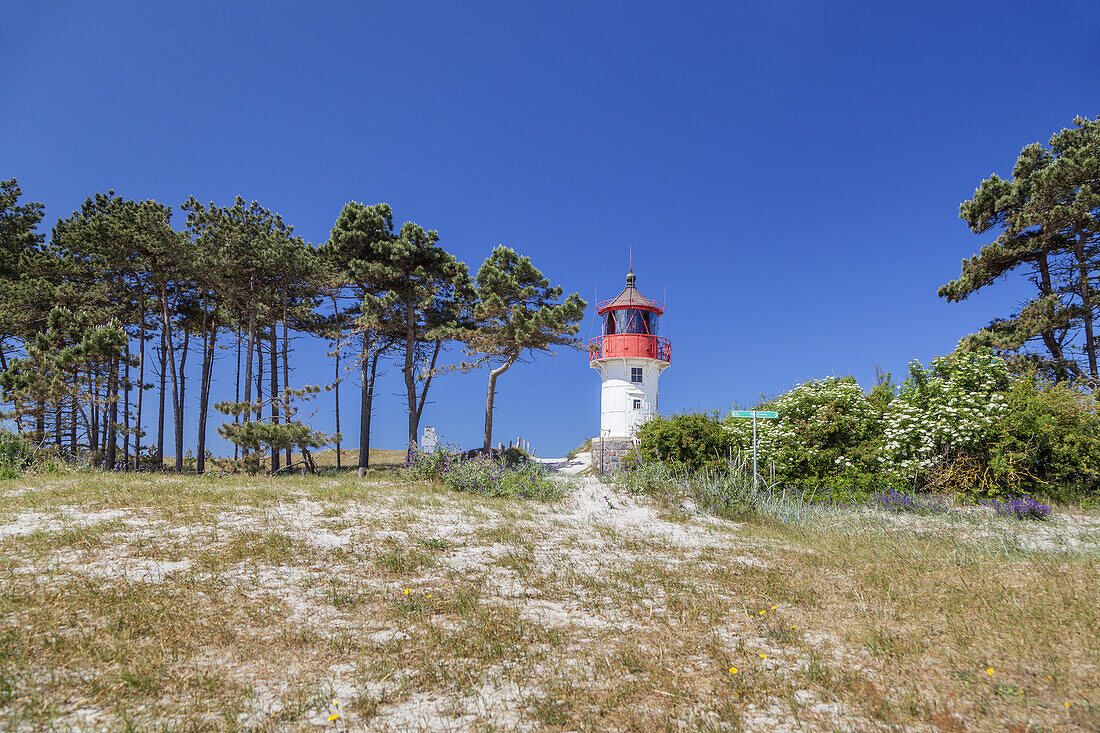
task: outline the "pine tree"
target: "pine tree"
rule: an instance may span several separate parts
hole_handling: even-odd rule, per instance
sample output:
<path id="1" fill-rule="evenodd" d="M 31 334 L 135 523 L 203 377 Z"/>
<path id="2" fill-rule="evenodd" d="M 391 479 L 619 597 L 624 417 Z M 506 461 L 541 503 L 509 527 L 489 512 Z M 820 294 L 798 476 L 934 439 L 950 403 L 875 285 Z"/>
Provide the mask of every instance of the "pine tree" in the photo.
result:
<path id="1" fill-rule="evenodd" d="M 453 332 L 454 337 L 465 343 L 467 352 L 476 359 L 465 367 L 489 365 L 483 449 L 490 450 L 492 443 L 493 412 L 498 378 L 526 355 L 536 352 L 548 353 L 554 345 L 580 348 L 575 338 L 587 304 L 575 292 L 559 303 L 564 291 L 560 286 L 550 287 L 548 279 L 525 257 L 504 246 L 497 246 L 483 263 L 476 276 L 476 301 L 471 325 Z"/>
<path id="2" fill-rule="evenodd" d="M 139 340 L 139 383 L 144 379 L 144 348 L 154 303 L 160 307 L 160 328 L 164 331 L 173 373 L 174 394 L 180 394 L 176 382 L 172 327 L 172 309 L 168 302 L 169 294 L 186 288 L 187 274 L 184 270 L 190 258 L 181 247 L 185 243 L 170 225 L 171 209 L 153 200 L 140 201 L 126 200 L 109 191 L 87 198 L 80 209 L 54 226 L 51 245 L 63 265 L 56 275 L 60 288 L 55 301 L 72 309 L 95 313 L 100 324 L 114 318 Z M 117 414 L 121 387 L 128 396 L 129 379 L 127 372 L 129 360 L 121 360 L 106 370 L 105 450 L 108 467 L 113 467 L 119 423 Z M 177 466 L 182 459 L 182 407 L 176 410 Z M 126 398 L 122 426 L 129 421 L 129 402 Z M 140 414 L 135 431 L 136 440 L 141 441 Z M 136 442 L 136 452 L 140 454 L 140 442 Z"/>
<path id="3" fill-rule="evenodd" d="M 1000 235 L 973 257 L 963 260 L 961 278 L 939 287 L 939 295 L 950 301 L 960 301 L 1018 269 L 1026 271 L 1037 292 L 1016 314 L 994 320 L 986 328 L 962 340 L 961 346 L 969 349 L 991 347 L 1004 354 L 1019 356 L 1061 379 L 1075 378 L 1095 386 L 1100 385 L 1094 324 L 1098 301 L 1094 283 L 1100 232 L 1100 119 L 1077 118 L 1072 129 L 1064 129 L 1050 138 L 1049 149 L 1037 143 L 1023 147 L 1014 167 L 1011 180 L 994 175 L 982 182 L 972 199 L 960 204 L 960 216 L 976 234 L 999 229 Z M 1041 343 L 1047 354 L 1026 353 L 1026 346 L 1032 342 Z"/>
<path id="4" fill-rule="evenodd" d="M 371 207 L 355 202 L 346 204 L 334 226 L 329 242 L 335 247 L 358 252 L 358 257 L 345 259 L 351 280 L 364 285 L 362 325 L 375 332 L 382 341 L 392 340 L 403 358 L 401 364 L 406 390 L 410 450 L 416 445 L 419 423 L 442 347 L 460 315 L 463 304 L 473 297 L 467 267 L 438 245 L 438 233 L 408 222 L 394 233 L 391 208 L 384 203 Z"/>
<path id="5" fill-rule="evenodd" d="M 39 202 L 19 203 L 22 192 L 16 179 L 0 181 L 0 370 L 6 369 L 8 352 L 5 342 L 10 339 L 23 340 L 31 338 L 44 321 L 45 314 L 40 307 L 43 302 L 52 303 L 52 285 L 34 275 L 40 271 L 37 261 L 42 258 L 41 246 L 45 237 L 36 230 L 43 217 L 44 206 Z"/>

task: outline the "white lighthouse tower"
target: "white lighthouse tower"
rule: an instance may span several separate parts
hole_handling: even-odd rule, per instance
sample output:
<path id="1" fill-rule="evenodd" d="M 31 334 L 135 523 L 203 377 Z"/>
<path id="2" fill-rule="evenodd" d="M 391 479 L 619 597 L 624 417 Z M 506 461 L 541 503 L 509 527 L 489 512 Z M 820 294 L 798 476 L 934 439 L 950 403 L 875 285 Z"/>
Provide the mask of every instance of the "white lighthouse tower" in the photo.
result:
<path id="1" fill-rule="evenodd" d="M 601 421 L 599 438 L 593 441 L 593 462 L 600 470 L 611 470 L 617 467 L 621 458 L 633 448 L 636 430 L 658 413 L 658 380 L 662 371 L 670 365 L 671 344 L 668 339 L 658 336 L 658 321 L 664 310 L 664 304 L 644 297 L 635 287 L 636 277 L 631 269 L 626 278 L 626 287 L 616 298 L 597 304 L 597 313 L 602 317 L 602 335 L 590 341 L 590 366 L 600 372 L 602 382 L 601 395 Z"/>

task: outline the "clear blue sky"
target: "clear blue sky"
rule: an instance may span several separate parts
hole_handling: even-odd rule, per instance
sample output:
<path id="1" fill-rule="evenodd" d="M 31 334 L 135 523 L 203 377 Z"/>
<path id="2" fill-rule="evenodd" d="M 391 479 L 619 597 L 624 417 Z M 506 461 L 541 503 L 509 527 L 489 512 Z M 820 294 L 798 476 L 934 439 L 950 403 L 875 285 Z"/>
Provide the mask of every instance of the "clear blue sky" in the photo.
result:
<path id="1" fill-rule="evenodd" d="M 661 332 L 673 340 L 673 364 L 661 378 L 661 411 L 726 408 L 816 377 L 851 373 L 869 387 L 876 363 L 902 377 L 908 362 L 950 352 L 958 338 L 1011 309 L 1026 287 L 1011 282 L 962 304 L 947 304 L 934 293 L 983 242 L 957 218 L 957 206 L 993 171 L 1007 176 L 1020 148 L 1100 109 L 1100 2 L 894 2 L 771 1 L 709 3 L 275 3 L 1 3 L 0 8 L 0 178 L 17 177 L 28 198 L 46 203 L 48 225 L 76 209 L 88 194 L 109 189 L 178 206 L 189 195 L 226 204 L 238 193 L 279 212 L 307 241 L 322 243 L 345 201 L 390 202 L 397 218 L 439 230 L 442 244 L 475 269 L 498 242 L 528 254 L 551 280 L 591 301 L 620 290 L 631 244 L 641 292 L 669 301 Z M 599 381 L 583 354 L 568 352 L 515 368 L 501 379 L 495 437 L 528 436 L 541 455 L 560 454 L 599 430 Z M 438 377 L 423 421 L 463 447 L 479 444 L 486 375 Z M 392 367 L 381 385 L 374 445 L 403 446 L 400 373 Z M 300 340 L 293 358 L 297 385 L 332 380 L 323 344 Z M 357 424 L 357 394 L 351 385 L 344 394 L 345 426 Z M 316 422 L 331 425 L 331 396 L 323 396 Z M 232 389 L 226 362 L 215 390 Z M 580 336 L 597 334 L 587 318 Z"/>

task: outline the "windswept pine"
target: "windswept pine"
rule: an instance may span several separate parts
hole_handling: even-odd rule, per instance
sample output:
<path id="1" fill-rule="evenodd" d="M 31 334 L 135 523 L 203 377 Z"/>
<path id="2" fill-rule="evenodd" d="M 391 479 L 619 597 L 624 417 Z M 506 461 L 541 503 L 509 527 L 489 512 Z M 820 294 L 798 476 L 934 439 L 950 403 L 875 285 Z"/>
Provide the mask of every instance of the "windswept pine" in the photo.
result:
<path id="1" fill-rule="evenodd" d="M 461 345 L 512 365 L 523 352 L 571 342 L 585 305 L 576 295 L 554 306 L 562 288 L 551 288 L 529 259 L 501 247 L 491 255 L 476 289 L 466 265 L 439 245 L 439 234 L 410 222 L 395 230 L 390 205 L 347 203 L 334 224 L 330 240 L 317 248 L 301 239 L 277 212 L 238 196 L 230 205 L 204 204 L 191 196 L 179 207 L 186 216 L 182 232 L 172 228 L 172 207 L 153 200 L 131 201 L 110 191 L 89 196 L 79 210 L 56 222 L 48 245 L 39 230 L 43 205 L 20 202 L 22 191 L 11 179 L 0 190 L 0 394 L 17 431 L 41 450 L 90 461 L 109 470 L 163 468 L 168 421 L 174 470 L 204 473 L 213 457 L 220 467 L 260 469 L 264 453 L 274 474 L 298 452 L 310 470 L 309 451 L 340 441 L 338 409 L 336 433 L 316 429 L 296 405 L 330 387 L 339 395 L 341 353 L 355 353 L 362 377 L 359 468 L 368 467 L 375 384 L 383 356 L 396 354 L 405 385 L 409 447 L 416 444 L 417 430 L 434 376 L 462 365 L 445 363 L 450 347 Z M 325 385 L 293 384 L 292 341 L 304 337 L 330 340 L 336 362 L 334 382 Z M 217 431 L 235 445 L 233 458 L 216 458 L 207 446 L 212 387 L 220 363 L 220 377 L 234 382 L 233 398 L 215 406 L 228 417 Z M 198 362 L 197 430 L 190 445 L 185 435 L 187 396 L 197 350 Z M 147 439 L 146 424 L 151 422 L 145 392 L 159 390 L 156 439 Z"/>
<path id="2" fill-rule="evenodd" d="M 1021 149 L 1010 180 L 994 174 L 979 185 L 973 198 L 960 204 L 960 216 L 976 234 L 999 230 L 997 238 L 962 263 L 961 277 L 938 288 L 939 295 L 950 301 L 961 301 L 1018 269 L 1025 272 L 1036 291 L 1013 315 L 995 318 L 988 326 L 962 340 L 960 345 L 967 349 L 989 348 L 1046 371 L 1058 379 L 1079 379 L 1094 389 L 1100 388 L 1095 320 L 1100 303 L 1096 289 L 1100 252 L 1100 118 L 1076 117 L 1073 126 L 1051 136 L 1048 148 L 1036 142 Z"/>

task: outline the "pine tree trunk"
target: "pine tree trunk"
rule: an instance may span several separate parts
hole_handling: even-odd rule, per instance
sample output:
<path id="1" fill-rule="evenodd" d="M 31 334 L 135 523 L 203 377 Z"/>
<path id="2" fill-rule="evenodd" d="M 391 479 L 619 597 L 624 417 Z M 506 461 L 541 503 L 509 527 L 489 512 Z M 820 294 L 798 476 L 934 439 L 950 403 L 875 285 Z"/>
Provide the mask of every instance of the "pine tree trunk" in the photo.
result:
<path id="1" fill-rule="evenodd" d="M 204 333 L 203 346 L 203 361 L 200 379 L 200 402 L 198 420 L 198 427 L 196 457 L 196 474 L 203 474 L 205 470 L 206 436 L 211 378 L 217 329 L 216 319 L 211 318 L 208 325 L 208 337 Z M 213 309 L 216 315 L 217 305 Z"/>
<path id="2" fill-rule="evenodd" d="M 75 395 L 70 398 L 71 399 L 69 436 L 70 440 L 70 454 L 74 459 L 78 454 L 77 429 L 77 421 L 78 407 L 77 398 Z M 75 390 L 75 379 L 74 377 L 74 392 Z"/>
<path id="3" fill-rule="evenodd" d="M 175 462 L 176 472 L 182 472 L 183 460 L 182 450 L 183 438 L 182 392 L 181 388 L 182 364 L 181 365 L 181 375 L 177 375 L 174 346 L 172 336 L 170 315 L 166 285 L 161 282 L 160 287 L 160 295 L 162 315 L 162 323 L 167 362 L 171 370 L 176 451 Z M 157 451 L 162 454 L 162 448 Z"/>
<path id="4" fill-rule="evenodd" d="M 164 448 L 165 422 L 167 355 L 166 338 L 162 329 L 159 355 L 160 373 L 159 405 L 158 420 L 158 439 L 155 460 L 156 470 L 164 470 Z"/>
<path id="5" fill-rule="evenodd" d="M 1061 380 L 1066 378 L 1064 372 L 1068 366 L 1062 346 L 1058 341 L 1053 329 L 1044 329 L 1041 333 L 1041 337 L 1055 364 L 1055 380 Z M 1049 267 L 1048 255 L 1045 251 L 1041 251 L 1037 258 L 1040 275 L 1039 287 L 1041 297 L 1052 295 L 1053 291 Z"/>
<path id="6" fill-rule="evenodd" d="M 511 367 L 519 356 L 512 356 L 502 365 L 496 369 L 490 369 L 487 393 L 483 449 L 487 452 L 491 449 L 492 442 L 493 414 L 497 379 Z"/>
<path id="7" fill-rule="evenodd" d="M 434 369 L 437 362 L 438 356 L 441 350 L 442 340 L 436 340 L 433 354 L 420 396 L 416 414 L 416 422 L 418 426 L 426 400 L 426 396 L 434 375 Z"/>
<path id="8" fill-rule="evenodd" d="M 263 342 L 262 333 L 258 328 L 257 332 L 256 347 L 257 368 L 256 379 L 256 402 L 255 417 L 257 421 L 262 421 L 263 384 L 264 368 L 263 350 L 262 352 Z"/>
<path id="9" fill-rule="evenodd" d="M 369 332 L 364 332 L 362 337 L 361 390 L 360 438 L 358 467 L 360 471 L 360 478 L 369 464 L 369 427 L 371 418 L 372 400 L 371 390 L 372 386 L 368 366 L 370 355 L 370 339 Z"/>
<path id="10" fill-rule="evenodd" d="M 1098 375 L 1097 354 L 1093 325 L 1093 309 L 1091 303 L 1091 292 L 1085 248 L 1085 233 L 1079 230 L 1076 251 L 1079 279 L 1079 283 L 1085 331 L 1085 349 L 1089 366 L 1089 373 L 1092 378 L 1094 390 L 1100 387 L 1100 375 Z"/>
<path id="11" fill-rule="evenodd" d="M 141 317 L 139 370 L 139 379 L 136 410 L 135 431 L 134 471 L 140 470 L 141 454 L 141 443 L 142 431 L 145 364 L 146 346 L 146 325 L 147 313 L 143 307 Z"/>
<path id="12" fill-rule="evenodd" d="M 335 376 L 334 381 L 335 403 L 335 420 L 336 442 L 336 464 L 338 471 L 341 467 L 340 406 L 339 392 L 340 376 L 340 343 L 338 335 L 337 340 L 337 348 L 335 358 Z"/>
<path id="13" fill-rule="evenodd" d="M 124 409 L 123 413 L 124 427 L 123 450 L 124 466 L 124 470 L 130 471 L 130 434 L 131 430 L 130 411 L 130 393 L 131 389 L 130 380 L 130 362 L 129 341 L 127 341 L 125 354 L 126 360 L 124 375 Z"/>
<path id="14" fill-rule="evenodd" d="M 62 449 L 63 439 L 62 406 L 62 402 L 59 398 L 54 407 L 54 423 L 55 445 L 59 455 Z"/>
<path id="15" fill-rule="evenodd" d="M 100 395 L 101 407 L 100 413 L 101 431 L 101 443 L 99 447 L 99 453 L 101 465 L 105 459 L 107 448 L 108 440 L 111 434 L 110 429 L 110 410 L 109 406 L 110 386 L 110 380 L 109 376 L 105 378 L 101 371 L 98 377 L 98 390 Z"/>
<path id="16" fill-rule="evenodd" d="M 118 376 L 119 366 L 117 358 L 111 358 L 109 362 L 109 372 L 107 384 L 107 411 L 108 419 L 106 433 L 107 438 L 106 451 L 106 469 L 110 471 L 114 470 L 116 462 L 117 442 L 118 398 Z"/>
<path id="17" fill-rule="evenodd" d="M 182 474 L 184 466 L 183 448 L 184 444 L 184 423 L 186 384 L 186 373 L 185 368 L 189 353 L 190 331 L 184 330 L 184 341 L 182 346 L 179 364 L 179 395 L 178 416 L 175 426 L 176 456 L 176 471 Z"/>
<path id="18" fill-rule="evenodd" d="M 241 348 L 243 337 L 239 324 L 238 324 L 236 333 L 237 341 L 236 345 L 237 349 L 236 366 L 235 397 L 234 402 L 238 404 L 241 400 Z M 239 460 L 239 446 L 234 442 L 234 461 Z M 240 422 L 240 414 L 237 413 L 232 417 L 235 424 Z"/>
<path id="19" fill-rule="evenodd" d="M 340 357 L 342 346 L 342 328 L 338 303 L 335 289 L 332 295 L 332 301 L 336 328 L 335 351 L 335 375 L 334 379 L 335 405 L 336 457 L 336 464 L 338 471 L 342 465 L 342 450 L 341 446 L 342 440 L 340 429 L 340 399 L 339 395 L 340 377 Z"/>
<path id="20" fill-rule="evenodd" d="M 44 442 L 46 437 L 45 424 L 45 416 L 46 406 L 44 398 L 38 398 L 36 402 L 35 414 L 36 424 L 36 429 L 34 441 L 36 445 L 40 445 Z"/>
<path id="21" fill-rule="evenodd" d="M 288 340 L 288 319 L 286 298 L 284 292 L 282 331 L 282 354 L 283 376 L 283 390 L 289 389 Z M 292 447 L 288 445 L 285 450 L 286 456 L 286 466 L 289 467 L 292 463 Z M 288 410 L 287 422 L 290 416 Z"/>
<path id="22" fill-rule="evenodd" d="M 407 452 L 410 456 L 417 445 L 418 421 L 419 416 L 417 410 L 415 377 L 414 372 L 416 343 L 413 317 L 414 316 L 412 304 L 406 304 L 406 313 L 405 356 L 403 368 L 403 373 L 407 394 L 408 428 L 408 435 Z"/>
<path id="23" fill-rule="evenodd" d="M 256 341 L 256 313 L 254 309 L 249 313 L 249 319 L 247 328 L 248 344 L 246 352 L 244 395 L 244 402 L 248 403 L 252 403 L 252 383 L 253 353 Z M 247 409 L 243 413 L 244 422 L 251 422 L 251 409 Z"/>
<path id="24" fill-rule="evenodd" d="M 270 410 L 272 425 L 278 425 L 280 416 L 278 392 L 278 349 L 276 325 L 273 321 L 271 325 L 269 361 L 270 365 L 270 384 L 271 406 Z M 280 452 L 277 445 L 272 445 L 270 466 L 272 474 L 276 473 L 280 467 Z"/>
<path id="25" fill-rule="evenodd" d="M 366 449 L 365 453 L 366 457 L 366 466 L 370 466 L 371 462 L 371 420 L 374 416 L 374 383 L 378 370 L 378 357 L 381 357 L 382 351 L 376 350 L 371 355 L 371 380 L 367 387 L 366 396 L 366 439 L 364 443 Z"/>
<path id="26" fill-rule="evenodd" d="M 256 343 L 255 344 L 257 372 L 254 376 L 255 380 L 256 403 L 254 419 L 257 421 L 262 421 L 262 403 L 264 399 L 263 384 L 264 371 L 263 350 L 263 338 L 262 329 L 257 325 Z M 257 469 L 259 471 L 263 456 L 259 445 L 257 445 L 254 453 Z"/>
<path id="27" fill-rule="evenodd" d="M 99 419 L 98 388 L 94 367 L 90 365 L 88 369 L 88 391 L 90 403 L 91 420 L 91 424 L 88 447 L 91 461 L 93 465 L 98 465 L 99 431 Z"/>

